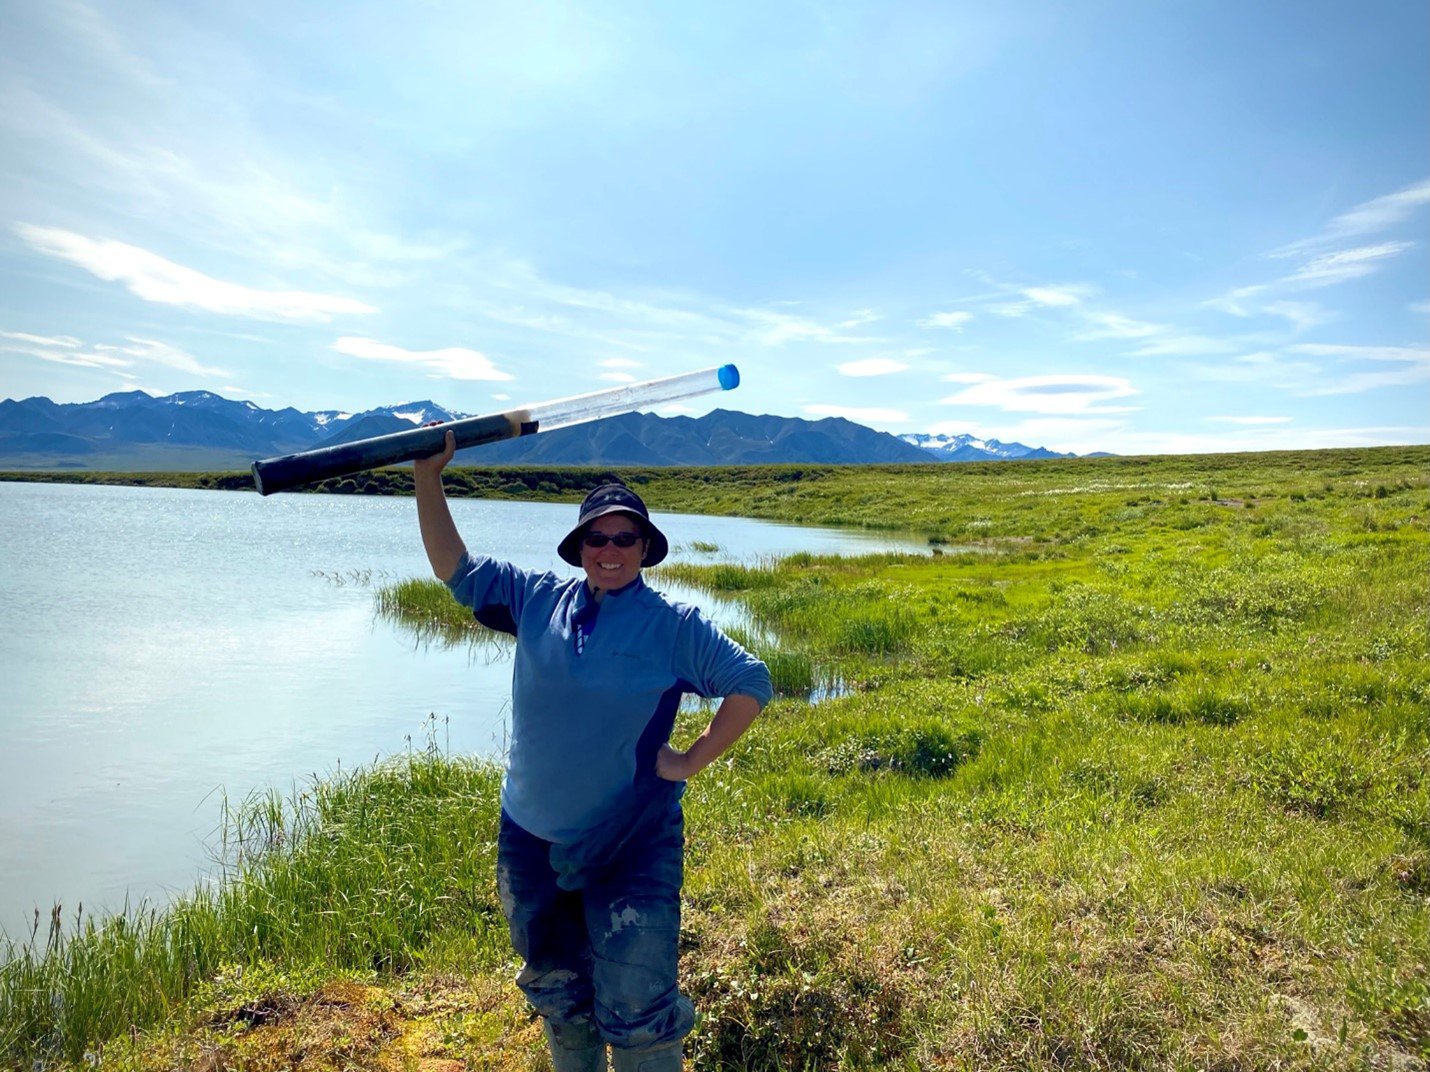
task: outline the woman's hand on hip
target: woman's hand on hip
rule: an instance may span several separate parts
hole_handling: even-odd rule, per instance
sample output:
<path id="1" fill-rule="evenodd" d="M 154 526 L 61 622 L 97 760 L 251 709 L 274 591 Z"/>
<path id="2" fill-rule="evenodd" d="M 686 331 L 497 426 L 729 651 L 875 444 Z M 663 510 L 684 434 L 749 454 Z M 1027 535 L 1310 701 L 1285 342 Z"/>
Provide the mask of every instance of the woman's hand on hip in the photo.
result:
<path id="1" fill-rule="evenodd" d="M 655 764 L 656 774 L 662 779 L 670 781 L 685 781 L 696 772 L 687 753 L 673 748 L 668 744 L 664 744 L 658 751 Z"/>

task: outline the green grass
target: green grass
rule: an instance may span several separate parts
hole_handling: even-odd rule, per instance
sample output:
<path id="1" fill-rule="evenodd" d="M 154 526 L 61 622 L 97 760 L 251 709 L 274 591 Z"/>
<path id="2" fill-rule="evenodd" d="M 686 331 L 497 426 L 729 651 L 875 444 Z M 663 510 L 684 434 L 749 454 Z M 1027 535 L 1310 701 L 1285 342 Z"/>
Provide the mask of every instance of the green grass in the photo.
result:
<path id="1" fill-rule="evenodd" d="M 96 1044 L 125 1034 L 131 1026 L 157 1023 L 181 1010 L 204 982 L 233 967 L 278 963 L 323 969 L 397 972 L 494 967 L 507 959 L 506 937 L 494 891 L 494 844 L 499 775 L 492 765 L 439 757 L 427 750 L 358 772 L 312 783 L 288 799 L 263 794 L 226 810 L 221 846 L 226 862 L 223 880 L 161 910 L 143 907 L 107 919 L 52 920 L 47 930 L 8 945 L 0 973 L 0 1055 L 8 1062 L 80 1063 Z"/>
<path id="2" fill-rule="evenodd" d="M 444 583 L 431 578 L 413 578 L 380 586 L 374 593 L 375 610 L 380 617 L 400 624 L 420 639 L 449 645 L 465 643 L 504 646 L 510 642 L 507 636 L 487 628 L 476 621 L 471 610 L 457 603 Z"/>
<path id="3" fill-rule="evenodd" d="M 1430 448 L 1203 458 L 1115 459 L 907 469 L 780 469 L 632 473 L 652 506 L 902 528 L 928 536 L 938 554 L 669 567 L 670 575 L 745 602 L 767 655 L 785 653 L 844 685 L 833 700 L 777 699 L 732 754 L 690 782 L 683 978 L 705 1016 L 689 1044 L 694 1069 L 1410 1069 L 1430 1059 Z M 178 908 L 124 924 L 63 924 L 0 974 L 0 1033 L 10 1063 L 78 1055 L 129 1022 L 185 1025 L 219 963 L 275 963 L 290 973 L 328 964 L 393 982 L 460 966 L 501 993 L 510 990 L 489 872 L 496 778 L 490 771 L 422 753 L 416 783 L 400 764 L 308 790 L 343 797 L 345 807 L 285 820 L 299 805 L 254 804 L 230 829 L 251 849 L 249 877 L 210 895 L 224 910 Z M 537 1039 L 513 1044 L 511 1063 L 481 1064 L 465 1040 L 440 1052 L 478 1067 L 524 1068 Z M 676 736 L 689 741 L 709 712 L 688 712 Z"/>

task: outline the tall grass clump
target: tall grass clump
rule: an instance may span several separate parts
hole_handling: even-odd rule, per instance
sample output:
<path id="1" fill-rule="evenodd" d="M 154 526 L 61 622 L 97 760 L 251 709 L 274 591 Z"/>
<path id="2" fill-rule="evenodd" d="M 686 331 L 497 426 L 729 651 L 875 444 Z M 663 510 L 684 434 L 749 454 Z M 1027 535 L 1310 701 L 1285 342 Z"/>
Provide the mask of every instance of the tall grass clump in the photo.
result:
<path id="1" fill-rule="evenodd" d="M 831 608 L 832 614 L 819 631 L 821 638 L 826 640 L 834 651 L 852 655 L 891 656 L 903 653 L 909 649 L 915 626 L 914 617 L 896 605 L 863 603 L 845 608 Z"/>
<path id="2" fill-rule="evenodd" d="M 721 562 L 699 565 L 680 563 L 668 563 L 659 567 L 659 575 L 717 594 L 741 592 L 770 587 L 775 584 L 775 566 L 767 564 L 749 566 L 735 563 Z"/>
<path id="3" fill-rule="evenodd" d="M 767 666 L 776 696 L 794 696 L 808 698 L 819 685 L 813 661 L 804 653 L 777 649 L 758 649 L 754 652 Z"/>
<path id="4" fill-rule="evenodd" d="M 381 586 L 373 595 L 377 615 L 400 625 L 422 640 L 434 640 L 446 644 L 477 643 L 504 646 L 508 643 L 506 635 L 488 628 L 476 619 L 470 609 L 456 602 L 446 585 L 432 578 L 413 578 Z"/>
<path id="5" fill-rule="evenodd" d="M 286 800 L 262 793 L 226 810 L 219 852 L 224 859 L 221 878 L 166 907 L 146 906 L 105 919 L 83 918 L 69 928 L 57 909 L 46 932 L 6 942 L 0 973 L 0 1064 L 79 1063 L 110 1038 L 161 1021 L 185 1004 L 197 985 L 224 966 L 278 963 L 371 971 L 405 971 L 419 966 L 494 963 L 505 955 L 505 936 L 492 892 L 498 777 L 491 765 L 448 759 L 428 750 L 311 784 Z"/>

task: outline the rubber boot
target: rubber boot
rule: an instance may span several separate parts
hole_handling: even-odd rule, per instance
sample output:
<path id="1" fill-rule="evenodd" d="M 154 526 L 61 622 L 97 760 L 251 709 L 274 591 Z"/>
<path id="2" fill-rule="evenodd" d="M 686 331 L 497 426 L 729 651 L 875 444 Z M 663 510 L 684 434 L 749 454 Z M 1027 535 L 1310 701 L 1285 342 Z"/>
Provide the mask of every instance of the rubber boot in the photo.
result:
<path id="1" fill-rule="evenodd" d="M 611 1051 L 613 1072 L 683 1072 L 683 1044 L 679 1042 L 654 1049 L 640 1050 L 623 1050 L 614 1046 Z"/>
<path id="2" fill-rule="evenodd" d="M 607 1072 L 606 1046 L 595 1026 L 588 1021 L 584 1024 L 563 1024 L 559 1033 L 553 1029 L 550 1021 L 543 1019 L 543 1030 L 552 1060 L 554 1072 Z"/>

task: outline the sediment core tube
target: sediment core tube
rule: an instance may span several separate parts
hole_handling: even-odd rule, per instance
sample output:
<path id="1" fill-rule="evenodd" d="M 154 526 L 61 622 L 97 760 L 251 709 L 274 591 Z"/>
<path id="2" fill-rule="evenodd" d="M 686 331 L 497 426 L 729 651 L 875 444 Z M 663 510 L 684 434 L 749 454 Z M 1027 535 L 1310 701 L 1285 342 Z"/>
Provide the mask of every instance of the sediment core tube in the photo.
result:
<path id="1" fill-rule="evenodd" d="M 458 449 L 529 435 L 668 403 L 719 390 L 732 390 L 740 383 L 738 370 L 732 363 L 717 367 L 535 404 L 495 414 L 467 418 L 254 462 L 252 468 L 255 486 L 262 496 L 324 479 L 429 456 L 441 452 L 447 431 L 453 432 Z"/>

